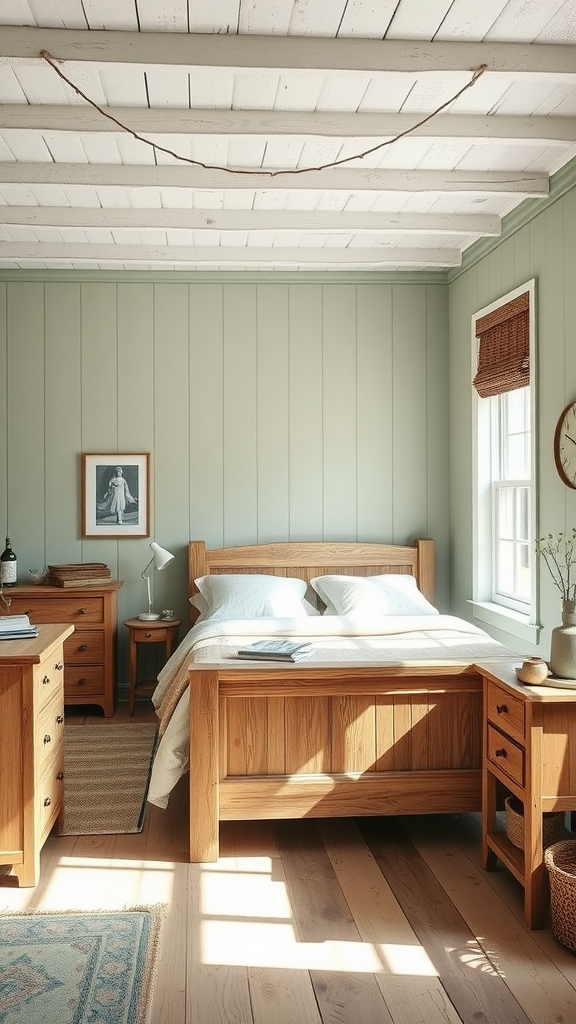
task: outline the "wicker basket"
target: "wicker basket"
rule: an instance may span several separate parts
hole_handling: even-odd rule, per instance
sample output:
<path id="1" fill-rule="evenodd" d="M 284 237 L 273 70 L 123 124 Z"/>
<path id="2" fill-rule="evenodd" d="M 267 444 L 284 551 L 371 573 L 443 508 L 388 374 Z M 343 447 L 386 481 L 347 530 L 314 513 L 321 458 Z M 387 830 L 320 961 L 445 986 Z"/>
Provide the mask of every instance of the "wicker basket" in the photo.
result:
<path id="1" fill-rule="evenodd" d="M 550 846 L 545 852 L 544 857 L 549 876 L 551 903 L 551 918 L 552 932 L 557 940 L 573 952 L 576 952 L 576 840 L 564 840 Z"/>
<path id="2" fill-rule="evenodd" d="M 520 800 L 509 794 L 505 799 L 506 823 L 506 833 L 509 840 L 513 845 L 522 850 L 524 849 L 524 823 L 523 806 Z M 543 845 L 544 849 L 564 838 L 565 839 L 564 812 L 544 812 L 542 825 Z"/>

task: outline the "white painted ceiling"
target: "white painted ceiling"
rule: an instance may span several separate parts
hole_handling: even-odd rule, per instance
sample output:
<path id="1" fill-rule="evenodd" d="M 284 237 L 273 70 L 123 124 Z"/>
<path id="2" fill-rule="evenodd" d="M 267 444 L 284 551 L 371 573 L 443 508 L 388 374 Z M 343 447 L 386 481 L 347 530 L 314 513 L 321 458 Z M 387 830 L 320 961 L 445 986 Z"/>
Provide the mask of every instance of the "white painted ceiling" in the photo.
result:
<path id="1" fill-rule="evenodd" d="M 576 0 L 0 0 L 0 268 L 53 268 L 205 270 L 361 270 L 444 269 L 458 265 L 463 251 L 480 237 L 499 234 L 502 217 L 527 198 L 547 196 L 550 176 L 576 155 Z"/>

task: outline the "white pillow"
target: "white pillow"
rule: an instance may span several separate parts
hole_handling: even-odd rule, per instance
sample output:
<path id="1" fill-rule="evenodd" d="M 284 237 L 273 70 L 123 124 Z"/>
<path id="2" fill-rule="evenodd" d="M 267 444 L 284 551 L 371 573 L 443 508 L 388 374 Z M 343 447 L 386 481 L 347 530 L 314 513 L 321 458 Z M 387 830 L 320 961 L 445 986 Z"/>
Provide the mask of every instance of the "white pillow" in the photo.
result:
<path id="1" fill-rule="evenodd" d="M 201 593 L 198 593 L 189 598 L 189 602 L 199 613 L 195 620 L 195 625 L 208 617 L 208 603 Z M 321 614 L 316 606 L 304 598 L 302 602 L 303 608 L 303 613 L 308 616 L 317 616 Z"/>
<path id="2" fill-rule="evenodd" d="M 385 574 L 366 577 L 339 575 L 329 575 L 317 577 L 311 580 L 311 584 L 326 605 L 326 615 L 353 615 L 357 617 L 368 618 L 385 615 L 425 615 L 438 614 L 438 610 L 430 603 L 418 589 L 415 576 L 400 574 Z"/>
<path id="3" fill-rule="evenodd" d="M 303 601 L 307 586 L 306 581 L 295 578 L 280 577 L 269 574 L 219 574 L 204 576 L 195 580 L 196 585 L 207 603 L 205 617 L 227 619 L 270 617 L 285 618 L 300 617 L 307 614 Z"/>

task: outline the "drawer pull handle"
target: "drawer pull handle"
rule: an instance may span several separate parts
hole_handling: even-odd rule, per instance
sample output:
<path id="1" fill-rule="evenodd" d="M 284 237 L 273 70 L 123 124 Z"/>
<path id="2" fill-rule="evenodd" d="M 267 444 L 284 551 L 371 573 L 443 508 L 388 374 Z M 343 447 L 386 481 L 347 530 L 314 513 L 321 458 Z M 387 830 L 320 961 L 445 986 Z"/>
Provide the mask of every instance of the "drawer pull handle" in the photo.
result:
<path id="1" fill-rule="evenodd" d="M 79 613 L 80 615 L 84 615 L 88 614 L 88 609 L 83 607 L 79 609 Z"/>
<path id="2" fill-rule="evenodd" d="M 498 714 L 506 714 L 508 713 L 508 709 L 507 705 L 503 704 L 499 704 L 501 705 L 496 705 L 496 710 Z"/>
<path id="3" fill-rule="evenodd" d="M 495 751 L 495 756 L 497 757 L 501 757 L 505 759 L 507 756 L 507 752 L 504 748 L 500 748 Z"/>
<path id="4" fill-rule="evenodd" d="M 78 651 L 80 652 L 84 652 L 89 649 L 87 644 L 81 644 L 80 646 L 79 644 Z"/>
<path id="5" fill-rule="evenodd" d="M 84 677 L 77 679 L 77 682 L 79 686 L 84 686 L 88 680 Z"/>
<path id="6" fill-rule="evenodd" d="M 59 771 L 56 776 L 56 778 L 58 781 L 62 781 L 64 778 L 64 773 L 63 771 Z"/>
<path id="7" fill-rule="evenodd" d="M 42 683 L 45 685 L 50 683 L 50 677 L 48 676 L 44 676 L 42 680 Z"/>
<path id="8" fill-rule="evenodd" d="M 50 743 L 51 741 L 51 737 L 49 734 L 45 734 L 43 740 L 44 744 L 46 745 Z"/>
<path id="9" fill-rule="evenodd" d="M 148 638 L 152 637 L 153 634 L 150 632 L 146 632 L 145 635 L 146 638 Z"/>
<path id="10" fill-rule="evenodd" d="M 51 799 L 50 797 L 46 797 L 44 800 L 44 807 L 50 807 L 51 805 Z"/>
<path id="11" fill-rule="evenodd" d="M 56 723 L 59 725 L 63 724 L 64 720 L 64 716 L 60 715 L 59 714 L 56 718 Z"/>
<path id="12" fill-rule="evenodd" d="M 62 671 L 63 667 L 63 663 L 57 662 L 55 665 L 55 670 L 58 671 Z"/>

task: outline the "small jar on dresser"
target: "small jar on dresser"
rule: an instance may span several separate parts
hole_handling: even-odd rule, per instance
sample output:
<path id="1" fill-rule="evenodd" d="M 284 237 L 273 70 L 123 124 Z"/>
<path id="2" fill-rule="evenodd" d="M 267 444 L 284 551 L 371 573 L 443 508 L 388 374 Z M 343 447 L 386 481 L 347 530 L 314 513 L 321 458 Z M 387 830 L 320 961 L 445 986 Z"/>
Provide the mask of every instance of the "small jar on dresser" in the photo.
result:
<path id="1" fill-rule="evenodd" d="M 0 864 L 10 865 L 21 886 L 34 886 L 39 882 L 41 848 L 63 809 L 64 775 L 64 661 L 63 646 L 73 633 L 73 626 L 69 625 L 40 625 L 37 638 L 4 640 L 0 642 L 0 703 L 2 710 L 0 717 Z"/>
<path id="2" fill-rule="evenodd" d="M 66 588 L 50 585 L 18 585 L 10 590 L 11 614 L 27 614 L 34 625 L 45 623 L 71 623 L 75 631 L 66 641 L 64 647 L 64 701 L 66 705 L 82 705 L 93 704 L 101 706 L 106 717 L 113 716 L 116 702 L 115 679 L 117 612 L 117 594 L 122 585 L 120 580 L 99 585 Z"/>

